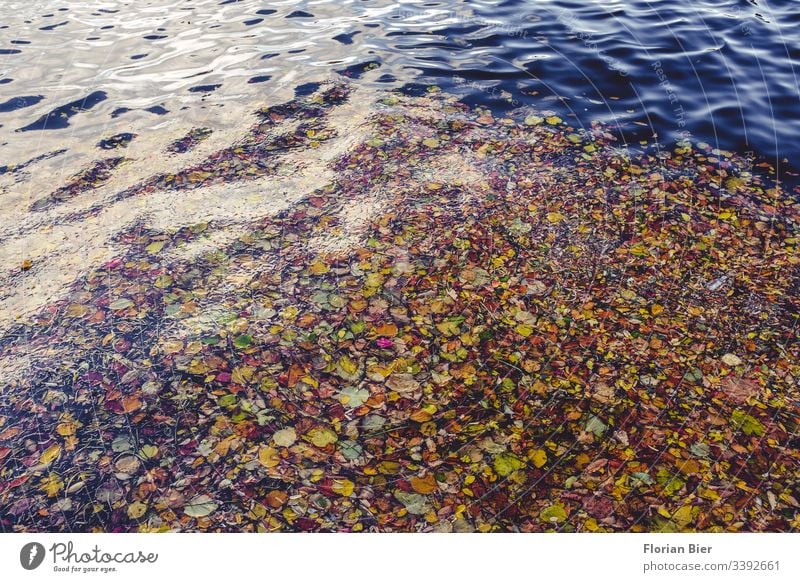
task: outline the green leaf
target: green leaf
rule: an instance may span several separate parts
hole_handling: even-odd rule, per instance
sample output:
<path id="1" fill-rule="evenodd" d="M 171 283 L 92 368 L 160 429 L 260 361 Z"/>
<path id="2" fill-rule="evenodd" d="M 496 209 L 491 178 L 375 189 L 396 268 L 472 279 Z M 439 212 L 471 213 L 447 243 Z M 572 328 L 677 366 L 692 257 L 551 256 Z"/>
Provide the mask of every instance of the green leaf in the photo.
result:
<path id="1" fill-rule="evenodd" d="M 355 441 L 348 440 L 346 441 L 342 441 L 339 445 L 339 449 L 342 455 L 348 460 L 354 460 L 360 457 L 363 451 L 362 447 Z"/>
<path id="2" fill-rule="evenodd" d="M 596 416 L 592 415 L 587 422 L 585 428 L 586 431 L 594 433 L 598 437 L 604 433 L 607 428 L 606 424 Z"/>
<path id="3" fill-rule="evenodd" d="M 109 308 L 114 311 L 118 311 L 126 309 L 132 307 L 135 303 L 129 299 L 125 298 L 121 298 L 116 300 L 109 305 Z"/>
<path id="4" fill-rule="evenodd" d="M 218 399 L 218 405 L 225 407 L 234 406 L 237 402 L 237 398 L 235 394 L 227 394 Z"/>
<path id="5" fill-rule="evenodd" d="M 763 436 L 765 433 L 765 429 L 762 423 L 755 418 L 747 414 L 740 410 L 736 410 L 732 413 L 731 422 L 734 427 L 739 429 L 747 435 Z"/>
<path id="6" fill-rule="evenodd" d="M 422 515 L 428 512 L 431 508 L 425 496 L 415 493 L 410 493 L 402 491 L 397 491 L 394 495 L 405 507 L 408 512 L 414 515 Z"/>
<path id="7" fill-rule="evenodd" d="M 543 509 L 540 514 L 541 519 L 546 522 L 553 523 L 559 523 L 564 522 L 567 518 L 567 514 L 563 504 L 557 503 Z"/>
<path id="8" fill-rule="evenodd" d="M 524 466 L 524 462 L 511 453 L 501 453 L 494 458 L 494 468 L 498 475 L 505 477 Z"/>
<path id="9" fill-rule="evenodd" d="M 705 443 L 699 442 L 695 442 L 690 447 L 690 452 L 696 456 L 702 458 L 709 458 L 710 454 L 710 447 Z"/>
<path id="10" fill-rule="evenodd" d="M 253 339 L 251 335 L 244 334 L 239 336 L 235 339 L 233 343 L 236 348 L 243 349 L 249 347 L 252 343 Z"/>
<path id="11" fill-rule="evenodd" d="M 337 395 L 337 399 L 345 406 L 352 408 L 356 408 L 364 404 L 370 397 L 370 392 L 366 389 L 353 386 L 347 386 Z"/>
<path id="12" fill-rule="evenodd" d="M 214 502 L 212 498 L 207 495 L 198 495 L 188 502 L 184 508 L 184 513 L 192 517 L 204 517 L 212 513 L 218 508 L 218 504 Z"/>

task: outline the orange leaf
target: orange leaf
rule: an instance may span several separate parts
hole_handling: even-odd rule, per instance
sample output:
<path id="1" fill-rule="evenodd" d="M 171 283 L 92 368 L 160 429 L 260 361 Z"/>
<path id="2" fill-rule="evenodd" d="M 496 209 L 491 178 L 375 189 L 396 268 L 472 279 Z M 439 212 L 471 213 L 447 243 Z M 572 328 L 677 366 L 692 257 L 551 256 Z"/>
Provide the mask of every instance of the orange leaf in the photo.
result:
<path id="1" fill-rule="evenodd" d="M 377 336 L 392 337 L 396 336 L 398 332 L 398 328 L 395 324 L 391 323 L 385 323 L 375 328 L 375 333 Z"/>
<path id="2" fill-rule="evenodd" d="M 368 305 L 367 301 L 360 299 L 355 299 L 350 302 L 349 309 L 356 313 L 360 312 L 366 309 Z"/>
<path id="3" fill-rule="evenodd" d="M 284 503 L 288 500 L 288 494 L 282 491 L 274 490 L 267 494 L 266 499 L 267 504 L 271 507 L 275 509 L 282 507 Z"/>
<path id="4" fill-rule="evenodd" d="M 433 475 L 429 474 L 423 478 L 415 476 L 410 479 L 410 483 L 412 487 L 417 493 L 424 494 L 429 494 L 438 490 L 438 485 Z"/>
<path id="5" fill-rule="evenodd" d="M 123 398 L 122 403 L 122 408 L 125 413 L 131 413 L 137 410 L 142 407 L 142 402 L 139 397 L 134 395 L 130 395 Z"/>
<path id="6" fill-rule="evenodd" d="M 426 422 L 432 419 L 432 415 L 427 411 L 423 409 L 416 411 L 410 415 L 411 420 L 418 422 Z"/>
<path id="7" fill-rule="evenodd" d="M 287 383 L 289 388 L 295 387 L 297 383 L 301 376 L 305 375 L 305 371 L 302 367 L 297 364 L 292 364 L 289 370 L 288 375 L 288 381 Z"/>

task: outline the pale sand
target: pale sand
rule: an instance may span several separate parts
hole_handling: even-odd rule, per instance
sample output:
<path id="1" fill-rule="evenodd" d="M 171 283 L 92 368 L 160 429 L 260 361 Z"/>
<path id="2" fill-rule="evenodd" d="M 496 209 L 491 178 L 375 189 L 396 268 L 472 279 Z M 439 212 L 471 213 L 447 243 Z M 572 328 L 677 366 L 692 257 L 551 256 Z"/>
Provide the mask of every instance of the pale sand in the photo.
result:
<path id="1" fill-rule="evenodd" d="M 215 133 L 188 155 L 167 156 L 160 153 L 167 144 L 185 133 L 185 129 L 159 134 L 159 143 L 140 144 L 123 153 L 135 161 L 122 167 L 107 184 L 42 212 L 29 212 L 29 205 L 54 189 L 52 183 L 45 189 L 48 177 L 35 174 L 31 180 L 12 191 L 9 208 L 0 219 L 0 267 L 0 328 L 16 321 L 23 321 L 45 305 L 62 298 L 71 284 L 90 270 L 113 258 L 121 250 L 112 243 L 112 238 L 138 222 L 155 229 L 170 230 L 212 220 L 220 230 L 212 233 L 213 239 L 185 247 L 186 258 L 230 241 L 237 227 L 274 215 L 329 182 L 333 176 L 328 164 L 362 138 L 368 110 L 355 95 L 349 102 L 334 109 L 327 118 L 328 125 L 336 130 L 337 136 L 325 142 L 316 150 L 282 156 L 278 174 L 251 181 L 209 186 L 179 191 L 156 191 L 109 203 L 98 215 L 74 222 L 52 225 L 59 219 L 102 202 L 122 190 L 161 173 L 173 173 L 204 160 L 210 153 L 228 146 L 243 134 L 255 119 L 251 115 L 241 117 L 238 126 Z M 295 123 L 289 122 L 276 126 L 274 133 L 290 131 Z M 35 265 L 30 271 L 20 273 L 20 265 L 25 258 Z"/>
<path id="2" fill-rule="evenodd" d="M 167 262 L 193 261 L 207 253 L 223 249 L 247 231 L 250 224 L 275 215 L 337 178 L 331 163 L 370 136 L 376 96 L 365 88 L 354 89 L 348 101 L 329 110 L 324 123 L 336 132 L 333 138 L 321 142 L 319 148 L 282 155 L 276 174 L 255 179 L 183 190 L 159 190 L 113 202 L 114 195 L 159 174 L 174 173 L 195 165 L 241 138 L 256 120 L 251 112 L 241 114 L 214 128 L 214 133 L 189 153 L 171 156 L 163 154 L 165 146 L 184 135 L 191 126 L 171 127 L 133 141 L 127 149 L 111 152 L 133 160 L 116 170 L 109 182 L 41 212 L 29 212 L 29 205 L 65 183 L 77 169 L 60 173 L 57 179 L 33 168 L 26 182 L 3 185 L 14 202 L 0 220 L 0 327 L 29 320 L 42 307 L 64 298 L 73 282 L 123 252 L 113 241 L 114 237 L 135 225 L 169 232 L 200 223 L 209 223 L 207 230 L 198 238 L 164 252 Z M 342 203 L 337 227 L 319 230 L 308 239 L 307 247 L 311 256 L 338 254 L 363 241 L 372 220 L 392 206 L 392 192 L 377 190 Z M 475 196 L 489 187 L 475 160 L 450 154 L 435 157 L 413 171 L 412 182 L 424 187 L 430 183 L 463 185 L 464 196 Z M 7 380 L 20 377 L 27 369 L 55 356 L 49 348 L 39 353 L 22 341 L 0 359 L 0 373 Z M 225 314 L 220 302 L 227 290 L 221 287 L 202 305 L 203 318 L 191 318 L 170 324 L 169 337 L 184 337 L 210 325 L 217 325 L 215 315 Z M 404 99 L 391 109 L 408 118 L 410 131 L 417 131 L 415 120 L 442 114 L 443 102 L 424 98 Z M 239 288 L 272 266 L 268 264 L 252 264 L 245 271 L 230 273 L 222 287 Z M 99 205 L 103 208 L 96 216 L 56 225 L 57 220 Z M 275 135 L 294 130 L 298 122 L 287 119 L 270 130 Z M 85 159 L 82 167 L 98 158 L 90 143 L 79 152 Z M 33 261 L 33 269 L 21 273 L 20 266 L 24 259 Z M 59 364 L 69 366 L 69 354 L 57 354 Z M 429 129 L 419 125 L 421 139 Z"/>

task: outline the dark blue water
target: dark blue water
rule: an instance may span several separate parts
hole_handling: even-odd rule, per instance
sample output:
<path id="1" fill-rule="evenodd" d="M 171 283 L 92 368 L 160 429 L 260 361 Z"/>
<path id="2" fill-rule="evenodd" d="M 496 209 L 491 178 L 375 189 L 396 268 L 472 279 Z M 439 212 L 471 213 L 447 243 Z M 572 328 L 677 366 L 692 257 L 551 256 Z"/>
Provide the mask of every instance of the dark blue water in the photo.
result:
<path id="1" fill-rule="evenodd" d="M 429 83 L 459 93 L 466 101 L 499 110 L 525 106 L 552 110 L 579 126 L 598 120 L 614 127 L 623 145 L 638 146 L 643 139 L 667 148 L 682 138 L 748 154 L 754 165 L 764 161 L 779 168 L 780 177 L 795 182 L 792 169 L 800 159 L 800 98 L 797 67 L 800 56 L 800 5 L 796 0 L 608 1 L 453 0 L 431 1 L 345 0 L 338 2 L 291 0 L 275 5 L 255 0 L 150 0 L 141 3 L 111 2 L 104 9 L 86 1 L 10 2 L 0 22 L 0 158 L 7 158 L 25 145 L 15 144 L 11 134 L 22 127 L 50 135 L 29 143 L 53 149 L 64 135 L 79 136 L 87 124 L 118 134 L 135 112 L 164 112 L 167 119 L 194 103 L 225 105 L 227 99 L 268 101 L 278 87 L 336 75 L 387 88 L 424 89 Z M 361 78 L 368 65 L 378 66 L 374 74 Z M 108 95 L 104 102 L 88 99 L 93 95 Z"/>
<path id="2" fill-rule="evenodd" d="M 626 143 L 635 145 L 640 139 L 655 139 L 666 146 L 684 138 L 747 154 L 757 163 L 764 160 L 780 169 L 785 178 L 796 181 L 785 173 L 800 160 L 800 94 L 798 83 L 800 48 L 800 3 L 789 0 L 654 1 L 543 1 L 539 2 L 512 0 L 503 2 L 470 2 L 475 14 L 468 18 L 457 12 L 441 14 L 443 26 L 409 29 L 408 20 L 423 19 L 428 12 L 402 9 L 389 26 L 391 42 L 381 45 L 381 52 L 400 51 L 404 66 L 418 68 L 425 76 L 467 94 L 467 101 L 495 108 L 550 102 L 552 109 L 570 114 L 583 126 L 596 119 L 614 126 Z M 428 3 L 428 10 L 449 8 L 450 2 Z"/>

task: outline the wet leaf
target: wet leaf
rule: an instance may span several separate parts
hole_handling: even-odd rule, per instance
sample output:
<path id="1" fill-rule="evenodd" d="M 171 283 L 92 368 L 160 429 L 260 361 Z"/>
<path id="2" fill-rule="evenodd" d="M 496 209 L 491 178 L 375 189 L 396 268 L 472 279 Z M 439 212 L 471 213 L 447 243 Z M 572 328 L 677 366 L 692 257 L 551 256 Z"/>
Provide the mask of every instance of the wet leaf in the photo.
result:
<path id="1" fill-rule="evenodd" d="M 41 453 L 39 460 L 39 464 L 44 465 L 48 465 L 60 457 L 62 450 L 61 445 L 56 445 L 51 446 Z"/>
<path id="2" fill-rule="evenodd" d="M 207 516 L 214 512 L 218 507 L 218 505 L 210 496 L 202 494 L 192 498 L 184 507 L 184 513 L 192 517 L 198 518 Z"/>
<path id="3" fill-rule="evenodd" d="M 544 466 L 547 462 L 547 454 L 545 450 L 541 449 L 535 449 L 537 450 L 530 451 L 528 455 L 529 460 L 531 461 L 536 468 L 540 468 Z"/>
<path id="4" fill-rule="evenodd" d="M 338 479 L 334 481 L 332 487 L 333 491 L 344 497 L 348 497 L 352 495 L 354 490 L 354 483 L 347 479 Z"/>
<path id="5" fill-rule="evenodd" d="M 438 490 L 438 485 L 432 473 L 427 475 L 428 476 L 422 477 L 415 476 L 410 479 L 410 483 L 415 492 L 425 495 L 433 493 Z"/>
<path id="6" fill-rule="evenodd" d="M 293 445 L 297 440 L 297 436 L 294 428 L 289 427 L 289 428 L 282 429 L 277 431 L 273 434 L 273 441 L 277 446 L 284 447 L 289 447 Z"/>
<path id="7" fill-rule="evenodd" d="M 495 471 L 500 476 L 504 477 L 509 475 L 520 468 L 524 467 L 524 463 L 516 456 L 510 453 L 501 453 L 495 457 L 493 464 Z"/>
<path id="8" fill-rule="evenodd" d="M 306 436 L 310 441 L 313 444 L 318 447 L 323 448 L 338 441 L 336 433 L 329 429 L 325 428 L 314 428 Z"/>
<path id="9" fill-rule="evenodd" d="M 414 515 L 423 515 L 429 511 L 431 506 L 429 504 L 425 496 L 414 493 L 409 493 L 402 491 L 397 491 L 394 495 L 405 507 L 408 512 Z"/>
<path id="10" fill-rule="evenodd" d="M 549 506 L 543 509 L 540 514 L 540 517 L 542 521 L 550 523 L 563 523 L 567 518 L 567 512 L 562 504 L 557 503 Z"/>
<path id="11" fill-rule="evenodd" d="M 121 298 L 116 300 L 109 305 L 109 308 L 114 311 L 121 311 L 130 308 L 135 304 L 129 299 L 125 298 Z"/>
<path id="12" fill-rule="evenodd" d="M 258 461 L 265 467 L 269 468 L 277 466 L 280 462 L 280 456 L 278 452 L 275 448 L 268 446 L 260 446 L 258 453 Z"/>
<path id="13" fill-rule="evenodd" d="M 139 519 L 144 516 L 147 511 L 148 507 L 143 503 L 139 501 L 135 501 L 128 506 L 127 511 L 128 516 L 132 519 Z"/>

